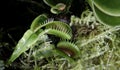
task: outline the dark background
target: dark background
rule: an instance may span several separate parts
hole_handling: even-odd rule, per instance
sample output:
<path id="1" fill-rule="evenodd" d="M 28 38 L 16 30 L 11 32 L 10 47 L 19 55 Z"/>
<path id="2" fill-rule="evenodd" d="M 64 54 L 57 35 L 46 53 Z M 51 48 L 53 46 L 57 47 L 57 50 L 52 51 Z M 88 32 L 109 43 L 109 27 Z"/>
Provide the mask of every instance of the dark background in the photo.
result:
<path id="1" fill-rule="evenodd" d="M 5 3 L 4 1 L 1 7 L 4 9 L 2 10 L 4 14 L 0 13 L 4 16 L 3 19 L 4 17 L 4 22 L 0 25 L 4 27 L 8 27 L 12 28 L 10 27 L 22 26 L 22 28 L 30 25 L 33 19 L 40 14 L 45 13 L 50 13 L 49 9 L 51 8 L 42 2 L 44 1 L 42 0 L 32 0 L 34 1 L 38 3 L 38 4 L 31 2 L 29 1 L 31 0 L 5 0 Z M 72 6 L 71 6 L 70 10 L 72 13 L 72 14 L 76 15 L 80 15 L 83 10 L 84 5 L 82 4 L 84 3 L 83 0 L 73 0 Z"/>
<path id="2" fill-rule="evenodd" d="M 46 5 L 43 1 L 44 0 L 32 0 L 35 2 L 31 2 L 30 0 L 5 0 L 5 1 L 0 3 L 2 3 L 1 5 L 3 6 L 1 6 L 3 10 L 0 11 L 2 11 L 1 15 L 2 13 L 2 22 L 0 24 L 1 33 L 2 31 L 4 35 L 5 34 L 2 39 L 4 40 L 8 40 L 7 39 L 3 39 L 8 37 L 5 35 L 9 33 L 16 41 L 18 41 L 26 30 L 29 29 L 30 26 L 34 18 L 41 14 L 45 13 L 49 14 L 53 14 L 50 11 L 50 7 Z M 81 14 L 84 9 L 84 0 L 73 0 L 72 4 L 70 8 L 70 9 L 71 14 L 69 15 L 75 15 L 80 17 Z"/>

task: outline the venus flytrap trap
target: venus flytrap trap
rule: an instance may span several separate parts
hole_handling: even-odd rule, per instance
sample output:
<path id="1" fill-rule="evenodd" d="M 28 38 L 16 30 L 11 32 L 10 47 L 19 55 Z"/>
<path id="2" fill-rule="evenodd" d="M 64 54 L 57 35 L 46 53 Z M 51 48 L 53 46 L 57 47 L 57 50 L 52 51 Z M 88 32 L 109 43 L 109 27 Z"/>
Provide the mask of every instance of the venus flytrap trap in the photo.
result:
<path id="1" fill-rule="evenodd" d="M 71 30 L 70 26 L 63 22 L 57 21 L 52 21 L 54 22 L 49 22 L 50 24 L 46 25 L 46 29 L 52 29 L 47 33 L 49 34 L 53 34 L 57 36 L 58 36 L 63 39 L 68 39 L 69 41 L 72 37 L 72 28 Z M 51 24 L 51 23 L 52 23 L 53 24 Z"/>
<path id="2" fill-rule="evenodd" d="M 30 29 L 34 31 L 38 28 L 40 29 L 39 25 L 40 26 L 43 27 L 41 25 L 45 24 L 45 21 L 49 18 L 44 14 L 40 14 L 42 15 L 37 16 L 33 21 L 30 27 Z M 52 21 L 52 20 L 51 19 L 51 21 Z"/>
<path id="3" fill-rule="evenodd" d="M 57 48 L 63 51 L 69 56 L 73 57 L 73 58 L 78 56 L 80 54 L 80 50 L 79 49 L 75 44 L 68 41 L 62 41 L 57 44 Z"/>
<path id="4" fill-rule="evenodd" d="M 58 3 L 56 6 L 52 7 L 50 11 L 55 14 L 59 14 L 65 10 L 66 6 L 64 3 Z"/>
<path id="5" fill-rule="evenodd" d="M 51 11 L 50 9 L 51 13 L 55 14 L 68 13 L 69 11 L 70 5 L 71 7 L 72 0 L 43 0 L 47 5 L 51 7 Z"/>

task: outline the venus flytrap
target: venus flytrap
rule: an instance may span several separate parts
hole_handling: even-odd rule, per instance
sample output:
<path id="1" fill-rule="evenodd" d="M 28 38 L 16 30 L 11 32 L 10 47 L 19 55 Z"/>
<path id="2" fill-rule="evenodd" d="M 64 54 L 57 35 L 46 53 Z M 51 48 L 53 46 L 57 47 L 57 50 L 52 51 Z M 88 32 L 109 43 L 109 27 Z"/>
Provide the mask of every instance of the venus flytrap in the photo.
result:
<path id="1" fill-rule="evenodd" d="M 48 19 L 47 21 L 47 16 L 43 14 L 41 15 L 40 15 L 34 19 L 31 25 L 30 29 L 28 29 L 18 43 L 15 50 L 14 51 L 9 60 L 8 63 L 9 64 L 11 63 L 18 58 L 21 54 L 25 52 L 31 48 L 34 49 L 35 45 L 37 42 L 38 40 L 40 44 L 44 43 L 42 44 L 46 45 L 44 44 L 46 40 L 45 40 L 39 37 L 44 37 L 45 34 L 45 36 L 48 35 L 53 35 L 57 37 L 61 38 L 61 40 L 70 40 L 72 37 L 72 28 L 71 30 L 70 26 L 63 22 L 59 21 L 54 21 L 50 19 L 50 20 Z M 55 48 L 54 44 L 50 44 L 50 45 L 39 48 L 39 50 L 34 50 L 35 52 L 33 54 L 35 58 L 36 59 L 40 59 L 38 58 L 45 57 L 43 58 L 47 57 L 52 56 L 55 54 L 57 54 L 63 57 L 64 57 L 71 62 L 73 62 L 72 58 L 69 57 L 68 54 L 65 53 L 64 49 L 61 50 L 57 49 L 52 49 Z M 74 54 L 76 57 L 79 52 L 79 48 L 72 43 L 67 42 L 63 42 L 65 43 L 69 44 L 65 46 L 64 45 L 63 43 L 62 46 L 57 45 L 59 46 L 57 47 L 63 47 L 61 48 L 65 47 L 65 49 L 69 48 L 73 48 L 68 50 L 72 52 L 72 50 Z M 39 56 L 41 57 L 36 57 Z M 30 54 L 31 56 L 31 53 Z M 30 60 L 30 57 L 29 58 Z"/>

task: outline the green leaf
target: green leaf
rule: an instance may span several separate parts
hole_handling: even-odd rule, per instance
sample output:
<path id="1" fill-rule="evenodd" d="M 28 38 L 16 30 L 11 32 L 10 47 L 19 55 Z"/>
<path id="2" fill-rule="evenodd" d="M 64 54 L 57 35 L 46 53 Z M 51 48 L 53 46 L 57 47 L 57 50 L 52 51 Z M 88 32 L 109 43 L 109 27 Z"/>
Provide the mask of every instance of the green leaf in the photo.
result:
<path id="1" fill-rule="evenodd" d="M 36 41 L 38 37 L 35 33 L 32 32 L 34 31 L 28 30 L 27 30 L 23 36 L 19 41 L 15 49 L 8 62 L 8 64 L 12 62 L 17 58 L 24 52 L 27 51 L 31 46 L 32 48 L 32 46 Z"/>
<path id="2" fill-rule="evenodd" d="M 120 5 L 119 2 L 120 3 L 118 0 L 116 1 L 113 1 L 113 5 L 111 1 L 111 0 L 110 1 L 110 2 L 109 4 L 109 0 L 101 0 L 103 1 L 99 0 L 101 1 L 97 0 L 88 0 L 88 2 L 92 9 L 98 21 L 99 21 L 104 24 L 110 25 L 111 26 L 115 26 L 120 25 L 120 17 L 118 11 L 120 11 L 118 7 L 119 6 L 113 6 L 114 4 L 119 5 Z M 118 1 L 119 3 L 116 2 Z"/>
<path id="3" fill-rule="evenodd" d="M 19 41 L 16 47 L 15 48 L 15 49 L 10 58 L 8 61 L 8 65 L 9 64 L 19 57 L 22 53 L 26 51 L 31 47 L 33 47 L 37 40 L 38 42 L 39 38 L 39 37 L 45 34 L 51 30 L 52 29 L 49 29 L 45 30 L 38 34 L 38 35 L 34 33 L 34 32 L 29 29 L 30 30 L 27 30 L 23 36 Z"/>
<path id="4" fill-rule="evenodd" d="M 106 24 L 111 26 L 115 26 L 120 25 L 120 16 L 118 17 L 119 16 L 115 17 L 117 16 L 111 16 L 101 11 L 95 6 L 94 5 L 93 10 L 95 14 L 95 15 L 99 21 Z"/>
<path id="5" fill-rule="evenodd" d="M 100 10 L 105 13 L 112 16 L 120 16 L 120 0 L 113 0 L 115 1 L 111 0 L 92 0 L 94 1 L 94 5 Z"/>

